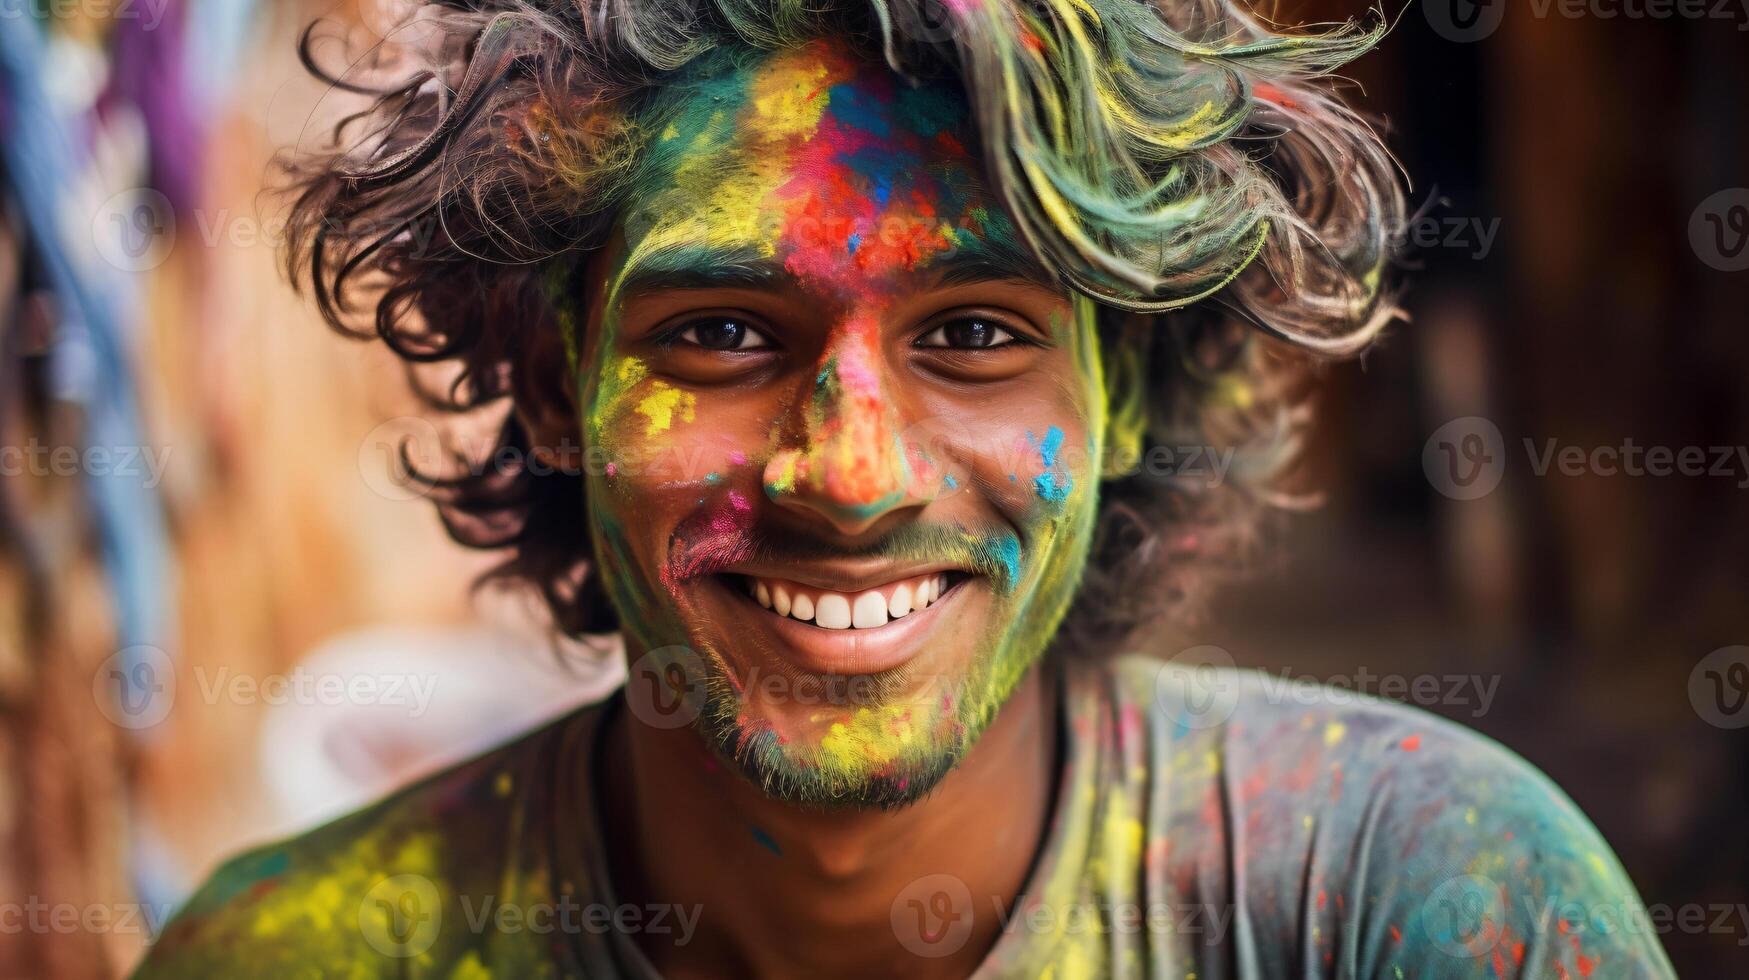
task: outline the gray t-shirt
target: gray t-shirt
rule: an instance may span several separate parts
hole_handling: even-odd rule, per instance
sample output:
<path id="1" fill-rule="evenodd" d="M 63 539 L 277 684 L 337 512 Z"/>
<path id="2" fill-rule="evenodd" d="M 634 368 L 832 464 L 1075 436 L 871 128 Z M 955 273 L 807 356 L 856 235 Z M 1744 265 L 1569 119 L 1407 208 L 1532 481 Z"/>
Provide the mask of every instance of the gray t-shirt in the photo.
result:
<path id="1" fill-rule="evenodd" d="M 1563 793 L 1521 759 L 1484 737 L 1416 709 L 1336 691 L 1283 693 L 1259 674 L 1231 671 L 1191 675 L 1143 657 L 1063 664 L 1061 772 L 1053 818 L 1024 891 L 1013 903 L 976 904 L 949 876 L 930 876 L 894 898 L 892 924 L 901 942 L 925 955 L 965 941 L 977 916 L 995 916 L 1002 928 L 977 977 L 1149 977 L 1626 978 L 1674 976 L 1637 895 L 1608 846 Z M 618 694 L 483 756 L 420 782 L 357 814 L 230 861 L 196 894 L 156 942 L 138 976 L 656 977 L 634 940 L 681 943 L 710 921 L 710 910 L 625 907 L 614 899 L 595 815 L 592 762 L 603 721 L 621 708 Z"/>

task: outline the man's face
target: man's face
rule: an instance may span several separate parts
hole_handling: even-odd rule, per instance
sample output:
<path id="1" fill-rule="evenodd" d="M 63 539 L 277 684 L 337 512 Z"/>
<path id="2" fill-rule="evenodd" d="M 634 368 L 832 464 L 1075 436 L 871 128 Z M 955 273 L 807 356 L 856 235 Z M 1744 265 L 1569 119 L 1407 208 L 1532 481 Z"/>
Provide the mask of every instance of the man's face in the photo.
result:
<path id="1" fill-rule="evenodd" d="M 588 505 L 600 573 L 624 621 L 629 656 L 673 661 L 704 682 L 700 729 L 771 794 L 800 802 L 868 806 L 908 802 L 929 789 L 959 759 L 1047 646 L 1076 588 L 1094 523 L 1105 405 L 1088 305 L 1043 284 L 964 140 L 973 129 L 962 96 L 946 83 L 914 88 L 878 65 L 824 43 L 697 76 L 654 128 L 622 222 L 623 242 L 592 267 L 593 304 L 580 352 L 582 420 L 590 453 Z"/>

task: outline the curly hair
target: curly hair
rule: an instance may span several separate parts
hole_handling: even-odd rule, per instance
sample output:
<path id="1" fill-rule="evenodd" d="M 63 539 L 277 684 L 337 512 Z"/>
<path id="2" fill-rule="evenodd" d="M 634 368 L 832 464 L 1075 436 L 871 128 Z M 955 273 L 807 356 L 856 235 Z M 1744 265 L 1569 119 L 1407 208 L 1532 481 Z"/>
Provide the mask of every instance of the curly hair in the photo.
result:
<path id="1" fill-rule="evenodd" d="M 1141 625 L 1194 608 L 1210 583 L 1245 564 L 1304 425 L 1302 365 L 1363 350 L 1396 313 L 1384 281 L 1391 235 L 1405 213 L 1398 172 L 1376 134 L 1336 93 L 1332 73 L 1380 40 L 1383 20 L 1280 31 L 1229 0 L 432 0 L 344 74 L 317 65 L 315 23 L 300 42 L 305 67 L 331 85 L 370 97 L 369 108 L 339 122 L 325 150 L 285 164 L 295 192 L 286 262 L 294 281 L 308 280 L 321 315 L 342 333 L 383 339 L 410 367 L 444 361 L 458 367 L 448 390 L 421 392 L 434 407 L 466 413 L 506 400 L 525 407 L 569 389 L 564 360 L 541 356 L 572 316 L 553 296 L 576 297 L 586 260 L 609 242 L 665 79 L 713 50 L 778 50 L 827 36 L 842 38 L 905 77 L 956 78 L 968 95 L 983 163 L 1029 248 L 1064 287 L 1096 301 L 1112 407 L 1112 442 L 1132 464 L 1157 447 L 1199 446 L 1234 452 L 1231 474 L 1217 485 L 1130 464 L 1106 473 L 1090 569 L 1064 630 L 1081 642 L 1119 639 Z M 454 454 L 461 475 L 424 474 L 449 534 L 466 546 L 509 551 L 489 577 L 539 587 L 559 629 L 573 637 L 616 630 L 617 617 L 593 571 L 580 474 L 530 466 L 531 432 L 511 411 L 486 457 Z"/>

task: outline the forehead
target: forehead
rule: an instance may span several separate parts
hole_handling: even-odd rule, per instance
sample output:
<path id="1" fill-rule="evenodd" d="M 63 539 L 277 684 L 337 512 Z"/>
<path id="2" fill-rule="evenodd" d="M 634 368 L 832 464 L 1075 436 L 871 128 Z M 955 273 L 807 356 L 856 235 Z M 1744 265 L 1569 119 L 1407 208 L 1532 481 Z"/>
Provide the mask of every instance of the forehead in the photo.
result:
<path id="1" fill-rule="evenodd" d="M 738 65 L 713 64 L 669 91 L 663 98 L 623 220 L 627 250 L 626 274 L 678 274 L 734 269 L 748 275 L 781 275 L 813 288 L 852 293 L 922 275 L 1038 276 L 967 143 L 971 116 L 963 96 L 952 83 L 912 84 L 832 43 L 819 42 Z"/>

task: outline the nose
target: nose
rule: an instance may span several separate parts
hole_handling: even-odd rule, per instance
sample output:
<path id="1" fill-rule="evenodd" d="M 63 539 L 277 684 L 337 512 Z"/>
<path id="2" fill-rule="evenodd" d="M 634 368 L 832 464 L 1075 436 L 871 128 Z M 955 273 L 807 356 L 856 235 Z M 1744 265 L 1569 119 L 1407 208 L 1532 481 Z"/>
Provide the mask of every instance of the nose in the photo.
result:
<path id="1" fill-rule="evenodd" d="M 880 348 L 877 327 L 873 322 L 851 323 L 825 350 L 803 396 L 794 402 L 793 417 L 783 427 L 787 442 L 768 462 L 763 479 L 768 496 L 781 506 L 824 520 L 844 535 L 858 535 L 892 512 L 928 503 L 931 493 L 904 442 L 904 422 Z"/>

